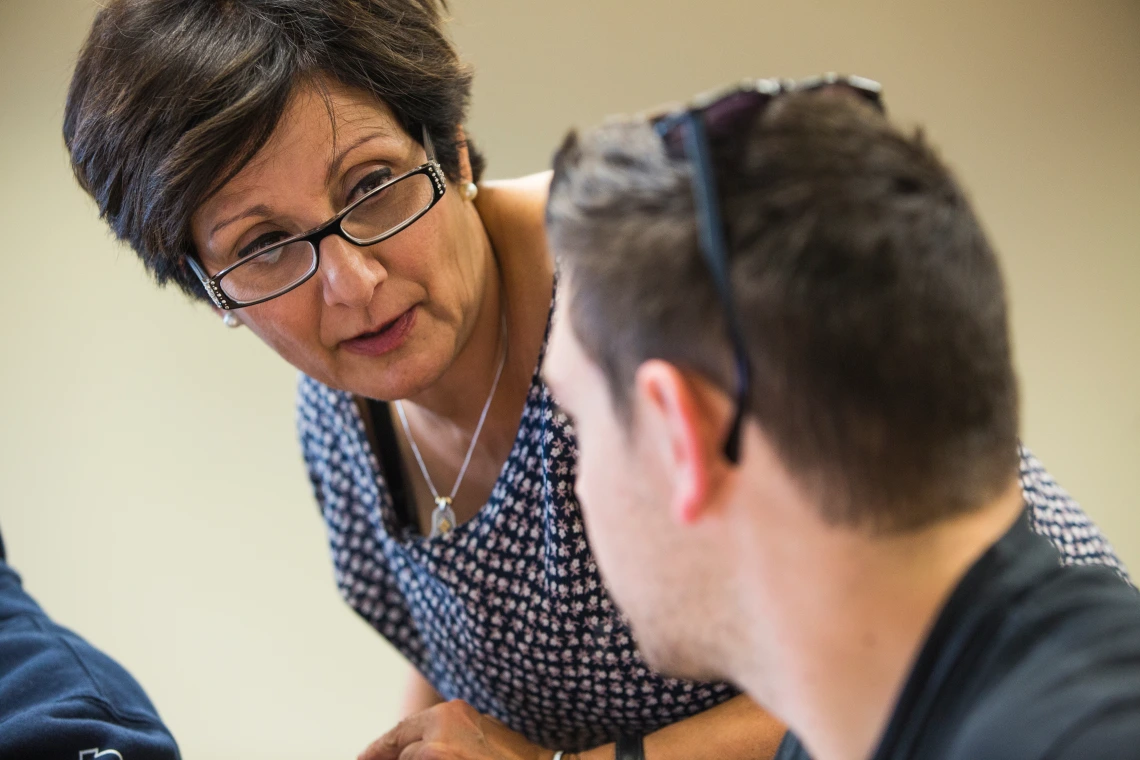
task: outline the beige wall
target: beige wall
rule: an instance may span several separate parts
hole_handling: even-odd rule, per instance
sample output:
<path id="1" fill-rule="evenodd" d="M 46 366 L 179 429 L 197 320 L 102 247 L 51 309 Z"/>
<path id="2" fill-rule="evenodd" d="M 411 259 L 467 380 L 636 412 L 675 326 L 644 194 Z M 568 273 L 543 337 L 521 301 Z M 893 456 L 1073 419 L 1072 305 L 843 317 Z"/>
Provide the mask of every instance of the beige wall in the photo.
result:
<path id="1" fill-rule="evenodd" d="M 243 331 L 227 331 L 208 310 L 152 287 L 130 252 L 115 245 L 70 177 L 58 129 L 71 62 L 95 6 L 91 0 L 0 0 L 0 335 L 3 435 L 0 439 L 0 518 L 13 562 L 50 612 L 117 656 L 145 683 L 191 759 L 349 757 L 392 723 L 402 671 L 397 655 L 339 602 L 333 587 L 322 532 L 292 437 L 293 372 Z M 491 177 L 542 169 L 568 125 L 590 126 L 612 111 L 631 111 L 749 75 L 803 75 L 833 68 L 882 79 L 892 111 L 905 122 L 924 123 L 969 187 L 1003 257 L 1011 285 L 1018 362 L 1024 387 L 1026 439 L 1140 571 L 1140 518 L 1134 505 L 1140 440 L 1140 147 L 1140 6 L 1133 0 L 1072 2 L 845 3 L 743 0 L 580 0 L 566 4 L 527 0 L 455 0 L 455 37 L 479 70 L 471 130 L 489 154 Z"/>

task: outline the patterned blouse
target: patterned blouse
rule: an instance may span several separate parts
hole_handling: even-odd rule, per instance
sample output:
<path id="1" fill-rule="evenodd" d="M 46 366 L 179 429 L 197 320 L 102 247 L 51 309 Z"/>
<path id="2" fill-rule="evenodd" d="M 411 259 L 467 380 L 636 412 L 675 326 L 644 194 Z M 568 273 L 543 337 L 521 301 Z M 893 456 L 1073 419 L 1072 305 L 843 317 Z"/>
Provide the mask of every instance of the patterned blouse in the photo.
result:
<path id="1" fill-rule="evenodd" d="M 589 548 L 573 487 L 576 453 L 573 429 L 535 371 L 515 442 L 487 503 L 477 515 L 440 538 L 425 538 L 400 515 L 408 514 L 384 477 L 381 462 L 391 463 L 392 452 L 373 452 L 355 398 L 303 376 L 298 387 L 298 427 L 304 458 L 325 521 L 339 591 L 350 605 L 415 666 L 445 699 L 461 699 L 544 747 L 577 751 L 614 740 L 620 732 L 645 734 L 719 704 L 738 693 L 726 683 L 692 683 L 657 675 L 643 662 L 625 622 L 604 587 Z M 1021 449 L 1021 483 L 1033 528 L 1054 542 L 1066 563 L 1104 563 L 1124 575 L 1124 569 L 1098 529 L 1025 447 Z M 390 431 L 376 431 L 380 440 L 395 441 Z"/>

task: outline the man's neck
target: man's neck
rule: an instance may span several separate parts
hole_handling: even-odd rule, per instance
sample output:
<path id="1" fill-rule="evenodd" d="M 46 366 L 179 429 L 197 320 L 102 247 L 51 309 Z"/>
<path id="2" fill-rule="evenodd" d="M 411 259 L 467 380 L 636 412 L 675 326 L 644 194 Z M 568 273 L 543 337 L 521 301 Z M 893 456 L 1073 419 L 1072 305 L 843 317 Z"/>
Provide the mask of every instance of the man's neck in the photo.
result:
<path id="1" fill-rule="evenodd" d="M 872 536 L 819 523 L 795 534 L 803 538 L 780 559 L 784 566 L 774 575 L 772 565 L 756 568 L 765 588 L 756 583 L 741 616 L 755 623 L 744 630 L 754 632 L 754 639 L 743 650 L 753 661 L 738 663 L 737 680 L 764 704 L 773 707 L 816 760 L 864 760 L 872 755 L 891 715 L 912 666 L 938 614 L 969 568 L 1007 531 L 1023 510 L 1020 490 L 1014 482 L 1006 494 L 980 510 L 917 532 L 890 536 Z M 779 526 L 768 525 L 768 535 L 776 535 Z"/>

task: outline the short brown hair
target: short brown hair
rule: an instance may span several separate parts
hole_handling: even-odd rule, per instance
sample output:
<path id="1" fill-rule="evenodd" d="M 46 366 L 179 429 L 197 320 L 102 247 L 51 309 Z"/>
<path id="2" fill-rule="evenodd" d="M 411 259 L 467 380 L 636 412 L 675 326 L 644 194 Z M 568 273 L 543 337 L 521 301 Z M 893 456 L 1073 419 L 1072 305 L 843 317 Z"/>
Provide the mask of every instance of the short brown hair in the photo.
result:
<path id="1" fill-rule="evenodd" d="M 95 198 L 101 214 L 121 240 L 128 241 L 160 284 L 174 280 L 189 294 L 205 299 L 201 285 L 185 264 L 184 255 L 194 251 L 189 231 L 190 217 L 201 204 L 242 169 L 269 138 L 299 84 L 320 84 L 323 77 L 373 94 L 390 108 L 401 125 L 418 142 L 426 126 L 444 171 L 453 182 L 459 176 L 458 128 L 466 117 L 472 77 L 443 31 L 444 0 L 110 0 L 96 17 L 77 64 L 65 107 L 64 136 L 79 183 Z M 483 169 L 482 156 L 467 144 L 475 182 Z"/>
<path id="2" fill-rule="evenodd" d="M 1007 489 L 1016 471 L 1018 400 L 1009 342 L 1004 289 L 998 263 L 961 189 L 920 136 L 903 136 L 876 110 L 856 99 L 804 93 L 782 97 L 735 135 L 714 140 L 712 147 L 729 249 L 732 287 L 754 377 L 747 410 L 773 442 L 785 464 L 834 523 L 885 531 L 915 528 L 979 507 Z M 546 219 L 553 247 L 570 281 L 569 319 L 581 344 L 606 375 L 616 407 L 628 419 L 628 392 L 640 363 L 655 357 L 704 374 L 731 394 L 735 382 L 724 314 L 698 246 L 689 161 L 671 158 L 648 123 L 632 121 L 609 124 L 582 136 L 570 135 L 558 154 Z"/>

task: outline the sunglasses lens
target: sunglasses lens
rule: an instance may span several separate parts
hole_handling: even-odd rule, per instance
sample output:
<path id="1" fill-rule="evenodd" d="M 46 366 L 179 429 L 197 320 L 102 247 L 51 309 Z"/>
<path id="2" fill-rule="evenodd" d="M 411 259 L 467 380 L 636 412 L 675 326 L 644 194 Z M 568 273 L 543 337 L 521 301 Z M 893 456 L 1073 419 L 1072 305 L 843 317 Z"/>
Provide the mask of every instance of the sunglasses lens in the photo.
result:
<path id="1" fill-rule="evenodd" d="M 755 114 L 771 100 L 772 95 L 753 91 L 735 91 L 711 103 L 698 111 L 711 140 L 718 140 L 732 134 L 740 128 L 750 123 Z M 653 125 L 664 142 L 669 155 L 676 158 L 684 157 L 684 130 L 688 120 L 684 115 L 670 114 L 654 120 Z"/>
<path id="2" fill-rule="evenodd" d="M 667 114 L 655 118 L 652 122 L 652 126 L 661 139 L 669 156 L 676 159 L 684 157 L 683 140 L 683 130 L 687 121 L 687 114 Z"/>
<path id="3" fill-rule="evenodd" d="M 772 98 L 771 94 L 752 91 L 739 91 L 730 94 L 714 102 L 704 109 L 704 121 L 710 136 L 714 139 L 732 134 L 750 123 L 758 111 L 768 104 Z"/>
<path id="4" fill-rule="evenodd" d="M 853 80 L 835 80 L 822 79 L 791 86 L 789 89 L 777 88 L 766 91 L 753 89 L 736 90 L 685 113 L 674 112 L 656 117 L 651 122 L 663 141 L 670 156 L 677 158 L 684 157 L 684 132 L 688 120 L 687 113 L 699 113 L 710 140 L 718 141 L 738 133 L 752 123 L 757 113 L 783 92 L 834 92 L 838 95 L 854 95 L 870 103 L 880 111 L 885 111 L 879 90 L 875 87 L 864 86 Z"/>

